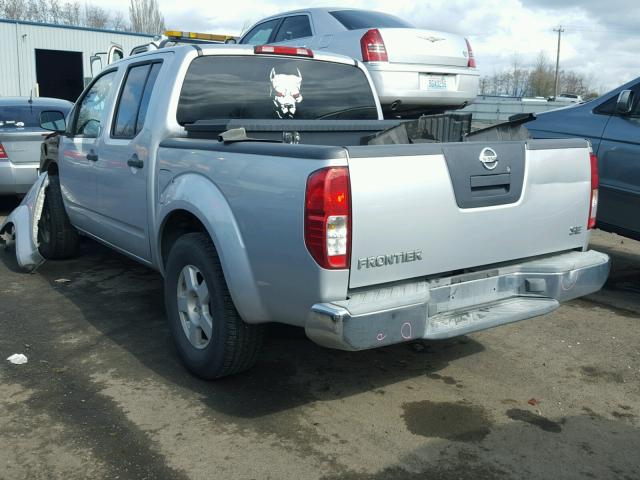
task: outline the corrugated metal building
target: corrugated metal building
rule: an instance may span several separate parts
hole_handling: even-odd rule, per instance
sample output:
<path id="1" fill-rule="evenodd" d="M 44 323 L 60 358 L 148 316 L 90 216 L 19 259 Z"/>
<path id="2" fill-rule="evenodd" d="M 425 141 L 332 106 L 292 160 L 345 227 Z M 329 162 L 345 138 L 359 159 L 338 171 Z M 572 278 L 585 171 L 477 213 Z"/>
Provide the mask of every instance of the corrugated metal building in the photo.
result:
<path id="1" fill-rule="evenodd" d="M 32 93 L 36 95 L 63 98 L 74 101 L 82 90 L 86 82 L 91 77 L 90 56 L 100 52 L 106 52 L 113 43 L 122 46 L 126 56 L 136 46 L 148 43 L 153 37 L 149 35 L 134 34 L 125 32 L 0 19 L 0 96 L 28 96 Z"/>
<path id="2" fill-rule="evenodd" d="M 539 113 L 573 105 L 572 103 L 564 102 L 548 101 L 543 98 L 533 98 L 511 97 L 481 95 L 476 97 L 473 103 L 455 112 L 462 113 L 471 113 L 473 117 L 474 126 L 478 128 L 502 122 L 506 122 L 512 115 L 523 113 Z"/>

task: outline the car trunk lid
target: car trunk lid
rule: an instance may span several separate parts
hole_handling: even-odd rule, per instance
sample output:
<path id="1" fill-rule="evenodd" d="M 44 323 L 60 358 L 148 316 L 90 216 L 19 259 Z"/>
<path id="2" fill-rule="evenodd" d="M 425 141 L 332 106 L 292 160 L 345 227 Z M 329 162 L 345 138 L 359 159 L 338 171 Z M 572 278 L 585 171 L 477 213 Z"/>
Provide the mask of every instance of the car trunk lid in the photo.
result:
<path id="1" fill-rule="evenodd" d="M 591 177 L 588 144 L 582 140 L 561 140 L 542 143 L 532 140 L 508 142 L 472 142 L 456 144 L 437 144 L 348 147 L 352 208 L 352 238 L 350 287 L 355 288 L 473 268 L 556 252 L 585 247 L 588 241 L 587 224 L 590 197 Z"/>
<path id="2" fill-rule="evenodd" d="M 389 62 L 396 63 L 425 64 L 429 65 L 466 67 L 468 63 L 468 49 L 464 38 L 454 34 L 439 31 L 405 28 L 380 28 L 379 31 L 384 42 Z"/>
<path id="3" fill-rule="evenodd" d="M 38 163 L 40 159 L 40 147 L 46 133 L 41 130 L 37 129 L 11 130 L 7 129 L 0 129 L 0 142 L 9 161 L 15 164 L 28 163 Z"/>

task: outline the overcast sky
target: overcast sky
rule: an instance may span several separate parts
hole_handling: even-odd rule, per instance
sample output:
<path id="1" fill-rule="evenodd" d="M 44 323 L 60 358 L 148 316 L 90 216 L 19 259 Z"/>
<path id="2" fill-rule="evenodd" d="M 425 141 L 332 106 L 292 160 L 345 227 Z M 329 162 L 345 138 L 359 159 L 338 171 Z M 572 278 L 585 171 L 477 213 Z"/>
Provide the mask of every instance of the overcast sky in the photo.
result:
<path id="1" fill-rule="evenodd" d="M 525 65 L 532 64 L 541 49 L 555 62 L 557 35 L 552 29 L 561 23 L 565 29 L 562 39 L 561 56 L 561 68 L 574 70 L 590 77 L 593 88 L 604 92 L 640 75 L 640 0 L 442 0 L 417 1 L 413 0 L 350 0 L 332 1 L 312 0 L 305 2 L 258 0 L 207 1 L 201 0 L 158 0 L 168 27 L 181 30 L 231 34 L 239 34 L 242 28 L 268 15 L 302 7 L 339 5 L 383 11 L 402 17 L 420 28 L 450 31 L 465 35 L 470 39 L 482 74 L 489 74 L 507 67 L 516 53 Z M 129 0 L 110 0 L 111 8 L 126 9 Z"/>

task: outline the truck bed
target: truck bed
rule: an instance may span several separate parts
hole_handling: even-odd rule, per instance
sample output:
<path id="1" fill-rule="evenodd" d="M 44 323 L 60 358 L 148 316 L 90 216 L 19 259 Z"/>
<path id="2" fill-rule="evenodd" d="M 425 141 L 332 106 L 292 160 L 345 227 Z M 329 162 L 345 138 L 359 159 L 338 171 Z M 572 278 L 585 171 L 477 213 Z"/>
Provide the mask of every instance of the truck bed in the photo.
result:
<path id="1" fill-rule="evenodd" d="M 587 222 L 591 184 L 588 142 L 579 139 L 496 142 L 430 143 L 410 145 L 378 145 L 358 146 L 294 145 L 266 142 L 222 142 L 211 140 L 182 138 L 165 141 L 160 147 L 207 151 L 232 154 L 226 157 L 232 164 L 235 155 L 249 156 L 241 161 L 252 165 L 260 157 L 282 157 L 282 164 L 291 158 L 327 160 L 340 160 L 348 165 L 351 185 L 352 231 L 349 288 L 356 288 L 521 259 L 557 252 L 586 249 L 588 241 Z M 492 169 L 487 169 L 478 157 L 488 145 L 496 152 L 498 160 Z M 245 195 L 255 195 L 254 191 L 246 190 Z M 263 202 L 259 200 L 255 202 L 257 210 Z M 213 178 L 223 184 L 226 180 Z"/>

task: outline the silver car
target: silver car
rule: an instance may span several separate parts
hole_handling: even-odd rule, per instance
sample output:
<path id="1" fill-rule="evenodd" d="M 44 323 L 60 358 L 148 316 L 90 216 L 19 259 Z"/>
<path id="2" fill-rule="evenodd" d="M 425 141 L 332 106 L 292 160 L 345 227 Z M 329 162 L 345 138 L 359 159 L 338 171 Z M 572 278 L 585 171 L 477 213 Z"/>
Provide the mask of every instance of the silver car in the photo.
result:
<path id="1" fill-rule="evenodd" d="M 45 136 L 52 133 L 40 127 L 41 122 L 49 124 L 53 127 L 58 124 L 63 124 L 66 116 L 73 104 L 65 100 L 40 97 L 33 98 L 25 97 L 5 97 L 0 99 L 0 194 L 23 194 L 27 192 L 36 179 L 40 161 L 41 145 Z"/>
<path id="2" fill-rule="evenodd" d="M 312 8 L 283 13 L 263 19 L 249 29 L 238 43 L 255 45 L 268 44 L 286 44 L 309 48 L 313 50 L 327 50 L 346 55 L 364 62 L 372 78 L 386 116 L 409 115 L 460 108 L 473 101 L 477 94 L 479 77 L 471 47 L 468 41 L 459 35 L 438 31 L 417 29 L 403 19 L 384 13 L 364 10 L 333 8 Z"/>

